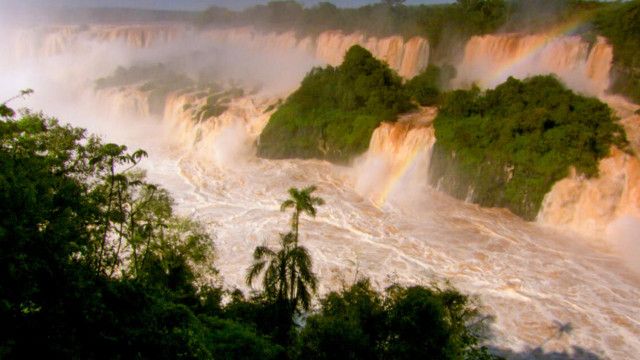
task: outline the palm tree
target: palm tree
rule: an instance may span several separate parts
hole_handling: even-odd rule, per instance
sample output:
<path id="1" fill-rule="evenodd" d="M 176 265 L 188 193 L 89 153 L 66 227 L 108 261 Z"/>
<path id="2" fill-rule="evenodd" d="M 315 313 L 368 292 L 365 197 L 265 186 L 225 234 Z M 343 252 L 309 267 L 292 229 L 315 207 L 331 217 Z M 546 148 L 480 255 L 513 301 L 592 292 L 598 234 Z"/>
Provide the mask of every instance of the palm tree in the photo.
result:
<path id="1" fill-rule="evenodd" d="M 292 320 L 293 312 L 299 309 L 308 310 L 311 304 L 311 297 L 317 288 L 317 279 L 312 270 L 312 260 L 306 248 L 299 246 L 293 233 L 280 234 L 280 243 L 281 247 L 277 252 L 266 246 L 260 246 L 255 249 L 253 256 L 254 262 L 248 270 L 246 279 L 247 285 L 251 286 L 254 281 L 260 274 L 264 273 L 262 281 L 263 288 L 267 298 L 274 300 L 278 303 L 289 306 L 290 318 Z"/>
<path id="2" fill-rule="evenodd" d="M 288 190 L 290 197 L 281 204 L 281 211 L 285 211 L 290 207 L 294 209 L 292 216 L 291 224 L 293 232 L 294 239 L 297 243 L 299 236 L 299 221 L 301 213 L 306 213 L 314 218 L 317 212 L 315 206 L 323 205 L 325 201 L 321 198 L 312 196 L 312 193 L 318 188 L 315 186 L 310 186 L 301 190 L 296 188 L 291 188 Z"/>

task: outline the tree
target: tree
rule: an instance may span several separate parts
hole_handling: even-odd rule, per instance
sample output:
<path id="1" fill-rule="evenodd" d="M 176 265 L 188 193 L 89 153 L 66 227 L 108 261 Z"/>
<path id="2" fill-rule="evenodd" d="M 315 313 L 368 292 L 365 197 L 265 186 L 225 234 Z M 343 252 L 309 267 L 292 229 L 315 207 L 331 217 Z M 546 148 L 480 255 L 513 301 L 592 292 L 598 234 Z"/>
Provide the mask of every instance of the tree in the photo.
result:
<path id="1" fill-rule="evenodd" d="M 321 307 L 320 311 L 308 317 L 305 326 L 300 333 L 295 351 L 297 358 L 304 359 L 494 359 L 480 343 L 485 334 L 488 318 L 481 316 L 476 302 L 452 288 L 445 288 L 417 286 L 408 287 L 393 285 L 382 294 L 373 289 L 369 281 L 364 279 L 339 292 L 332 292 L 320 301 Z"/>
<path id="2" fill-rule="evenodd" d="M 270 158 L 311 158 L 324 159 L 336 162 L 347 162 L 354 156 L 366 151 L 374 131 L 382 121 L 394 121 L 399 113 L 415 108 L 403 86 L 401 78 L 383 62 L 377 59 L 367 49 L 355 44 L 346 53 L 342 64 L 338 67 L 314 68 L 303 80 L 300 87 L 292 94 L 286 100 L 271 117 L 261 134 L 258 143 L 258 156 Z"/>
<path id="3" fill-rule="evenodd" d="M 102 143 L 99 138 L 86 135 L 85 130 L 59 124 L 57 120 L 25 110 L 19 116 L 4 103 L 0 117 L 0 247 L 0 339 L 0 358 L 30 358 L 43 353 L 55 358 L 174 358 L 179 354 L 185 357 L 204 358 L 208 351 L 203 335 L 209 331 L 193 314 L 188 305 L 196 304 L 199 268 L 208 265 L 212 248 L 208 234 L 196 223 L 173 216 L 171 208 L 172 201 L 167 192 L 147 182 L 142 172 L 122 168 L 134 166 L 143 155 L 142 151 L 130 155 L 123 146 Z"/>
<path id="4" fill-rule="evenodd" d="M 455 77 L 456 69 L 449 65 L 445 65 L 441 67 L 430 64 L 424 71 L 410 80 L 405 85 L 406 89 L 412 96 L 414 100 L 418 102 L 422 106 L 434 106 L 439 103 L 441 96 L 441 89 L 446 87 L 451 80 Z"/>
<path id="5" fill-rule="evenodd" d="M 275 304 L 276 316 L 278 327 L 277 336 L 282 343 L 286 342 L 296 311 L 310 309 L 311 299 L 317 288 L 317 279 L 312 270 L 312 261 L 307 249 L 299 245 L 293 233 L 288 233 L 280 235 L 280 249 L 276 251 L 266 246 L 260 246 L 255 249 L 253 256 L 254 262 L 248 270 L 246 278 L 247 285 L 251 286 L 254 281 L 259 275 L 263 273 L 262 284 L 263 290 L 268 300 Z"/>
<path id="6" fill-rule="evenodd" d="M 317 279 L 312 270 L 312 260 L 306 248 L 299 246 L 292 233 L 280 235 L 280 248 L 277 252 L 266 246 L 260 246 L 255 249 L 253 256 L 254 262 L 249 269 L 246 280 L 249 286 L 264 271 L 262 284 L 267 297 L 279 301 L 286 301 L 292 306 L 292 310 L 302 309 L 307 311 L 311 304 L 311 294 L 315 292 L 317 287 Z"/>
<path id="7" fill-rule="evenodd" d="M 372 359 L 381 358 L 381 346 L 384 336 L 386 313 L 384 307 L 383 298 L 380 293 L 373 289 L 369 280 L 364 279 L 339 292 L 335 291 L 330 293 L 324 298 L 320 300 L 321 308 L 319 312 L 310 316 L 300 334 L 296 348 L 297 358 L 304 359 Z"/>
<path id="8" fill-rule="evenodd" d="M 255 250 L 253 256 L 254 261 L 248 270 L 246 278 L 247 285 L 251 286 L 255 279 L 263 273 L 262 284 L 264 294 L 268 300 L 274 302 L 279 315 L 277 316 L 281 331 L 278 336 L 283 340 L 289 332 L 296 311 L 310 309 L 312 295 L 316 292 L 317 284 L 317 279 L 312 270 L 312 261 L 307 249 L 299 245 L 299 218 L 303 212 L 315 217 L 317 212 L 315 206 L 324 204 L 324 200 L 311 194 L 317 189 L 314 185 L 301 190 L 296 188 L 289 189 L 290 198 L 284 201 L 281 206 L 281 212 L 293 207 L 290 233 L 280 235 L 280 249 L 276 251 L 266 246 L 258 246 Z"/>
<path id="9" fill-rule="evenodd" d="M 319 206 L 324 204 L 324 199 L 317 197 L 315 197 L 311 194 L 316 191 L 317 187 L 315 186 L 310 186 L 301 190 L 296 188 L 290 188 L 288 191 L 290 197 L 281 204 L 281 211 L 285 211 L 290 208 L 293 208 L 291 223 L 294 239 L 297 242 L 299 238 L 299 222 L 301 214 L 305 213 L 315 218 L 317 211 L 315 206 Z"/>

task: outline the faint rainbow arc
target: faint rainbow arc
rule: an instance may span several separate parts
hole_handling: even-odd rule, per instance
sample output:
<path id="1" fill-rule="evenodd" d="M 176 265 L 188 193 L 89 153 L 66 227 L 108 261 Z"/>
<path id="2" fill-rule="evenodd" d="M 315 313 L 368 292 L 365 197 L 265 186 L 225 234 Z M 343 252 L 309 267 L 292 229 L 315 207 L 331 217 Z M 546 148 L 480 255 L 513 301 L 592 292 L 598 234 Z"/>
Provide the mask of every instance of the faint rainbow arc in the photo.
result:
<path id="1" fill-rule="evenodd" d="M 546 33 L 540 39 L 537 44 L 526 52 L 506 62 L 495 69 L 487 79 L 487 83 L 493 83 L 497 80 L 505 78 L 514 73 L 515 73 L 514 69 L 537 56 L 544 50 L 547 45 L 560 38 L 565 36 L 569 36 L 590 20 L 590 16 L 583 15 L 574 17 L 573 19 L 555 27 Z"/>

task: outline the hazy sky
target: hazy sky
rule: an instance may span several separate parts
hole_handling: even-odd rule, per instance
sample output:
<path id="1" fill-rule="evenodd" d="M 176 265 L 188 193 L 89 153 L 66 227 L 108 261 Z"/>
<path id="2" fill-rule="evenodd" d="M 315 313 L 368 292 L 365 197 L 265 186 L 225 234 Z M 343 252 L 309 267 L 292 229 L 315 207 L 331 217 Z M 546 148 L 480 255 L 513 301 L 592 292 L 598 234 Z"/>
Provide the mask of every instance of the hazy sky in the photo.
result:
<path id="1" fill-rule="evenodd" d="M 238 9 L 259 3 L 267 3 L 269 0 L 57 0 L 53 1 L 49 0 L 0 0 L 1 6 L 62 6 L 85 7 L 121 7 L 144 8 L 174 9 L 195 10 L 200 10 L 215 5 Z M 379 0 L 331 0 L 331 2 L 341 7 L 354 7 L 369 3 L 379 2 Z M 453 0 L 408 0 L 406 4 L 433 3 L 440 3 L 453 2 Z M 299 0 L 299 2 L 309 5 L 319 2 L 318 0 Z"/>

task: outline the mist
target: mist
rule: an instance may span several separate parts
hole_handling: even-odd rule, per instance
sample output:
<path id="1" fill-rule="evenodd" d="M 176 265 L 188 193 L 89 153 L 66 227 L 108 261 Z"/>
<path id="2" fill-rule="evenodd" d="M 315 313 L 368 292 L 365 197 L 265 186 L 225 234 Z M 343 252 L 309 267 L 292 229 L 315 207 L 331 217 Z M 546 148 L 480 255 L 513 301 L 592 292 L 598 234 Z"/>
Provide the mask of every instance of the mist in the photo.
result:
<path id="1" fill-rule="evenodd" d="M 71 26 L 31 28 L 19 27 L 4 28 L 3 32 L 8 35 L 9 54 L 0 61 L 0 71 L 5 79 L 0 86 L 0 98 L 8 98 L 18 93 L 20 89 L 31 88 L 36 91 L 30 98 L 12 103 L 13 107 L 27 107 L 88 128 L 110 138 L 121 132 L 131 135 L 136 126 L 146 121 L 160 121 L 162 116 L 150 116 L 146 120 L 143 113 L 124 109 L 120 112 L 111 100 L 107 102 L 96 87 L 96 80 L 113 75 L 116 69 L 137 67 L 142 69 L 160 65 L 167 71 L 187 78 L 195 83 L 202 82 L 232 83 L 252 92 L 259 92 L 262 97 L 284 96 L 296 87 L 306 73 L 318 62 L 309 55 L 301 51 L 276 49 L 250 38 L 227 40 L 180 25 L 160 25 L 149 33 L 136 34 L 143 29 L 128 25 L 118 26 L 91 25 L 91 27 Z M 134 88 L 152 80 L 152 76 L 127 86 Z M 135 36 L 144 39 L 145 43 L 136 43 Z M 125 100 L 132 103 L 132 96 L 125 96 Z M 116 88 L 112 92 L 122 92 Z"/>
<path id="2" fill-rule="evenodd" d="M 619 218 L 609 225 L 606 232 L 606 238 L 609 243 L 617 254 L 622 258 L 624 262 L 636 275 L 640 275 L 640 239 L 637 234 L 640 234 L 640 218 L 631 215 L 627 215 Z"/>

